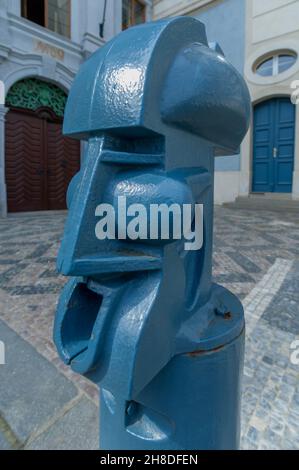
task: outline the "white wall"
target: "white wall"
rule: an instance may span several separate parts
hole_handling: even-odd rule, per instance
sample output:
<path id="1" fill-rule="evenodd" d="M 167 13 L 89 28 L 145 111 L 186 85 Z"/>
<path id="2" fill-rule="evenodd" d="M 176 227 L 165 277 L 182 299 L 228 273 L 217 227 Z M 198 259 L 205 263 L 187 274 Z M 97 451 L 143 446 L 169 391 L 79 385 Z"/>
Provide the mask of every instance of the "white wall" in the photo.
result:
<path id="1" fill-rule="evenodd" d="M 255 0 L 251 0 L 253 4 L 252 17 L 253 17 L 252 30 L 252 39 L 253 43 L 257 43 L 263 41 L 285 35 L 298 30 L 299 16 L 299 1 L 291 2 L 288 0 L 281 0 L 274 2 Z"/>
<path id="2" fill-rule="evenodd" d="M 214 188 L 214 200 L 215 204 L 221 204 L 234 201 L 238 197 L 239 191 L 239 183 L 240 185 L 239 177 L 240 173 L 235 171 L 231 172 L 227 171 L 221 172 L 223 171 L 215 171 Z"/>

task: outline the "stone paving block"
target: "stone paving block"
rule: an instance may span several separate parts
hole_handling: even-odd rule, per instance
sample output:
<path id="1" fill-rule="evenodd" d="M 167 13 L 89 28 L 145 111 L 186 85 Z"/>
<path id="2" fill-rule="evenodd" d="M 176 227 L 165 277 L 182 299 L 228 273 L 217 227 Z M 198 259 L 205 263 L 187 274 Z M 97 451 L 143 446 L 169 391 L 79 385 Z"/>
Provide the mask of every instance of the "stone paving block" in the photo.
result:
<path id="1" fill-rule="evenodd" d="M 299 336 L 299 298 L 296 293 L 296 295 L 292 295 L 285 291 L 285 284 L 284 282 L 281 288 L 270 304 L 265 311 L 262 317 L 264 321 L 267 321 L 270 325 L 275 327 L 280 330 L 294 334 Z"/>
<path id="2" fill-rule="evenodd" d="M 224 283 L 228 284 L 229 283 L 239 283 L 254 282 L 254 280 L 249 274 L 245 273 L 231 273 L 227 274 L 219 274 L 214 277 L 215 281 L 216 282 L 220 284 Z"/>
<path id="3" fill-rule="evenodd" d="M 82 398 L 79 402 L 72 407 L 64 416 L 60 418 L 47 430 L 33 441 L 26 446 L 26 450 L 97 450 L 99 446 L 98 429 L 98 410 L 94 403 L 86 398 Z"/>
<path id="4" fill-rule="evenodd" d="M 248 273 L 252 273 L 252 274 L 261 272 L 261 268 L 255 263 L 246 256 L 236 252 L 228 252 L 230 253 L 225 253 L 227 254 L 239 265 Z"/>
<path id="5" fill-rule="evenodd" d="M 0 337 L 5 345 L 6 364 L 0 367 L 0 414 L 19 441 L 25 442 L 34 431 L 57 413 L 71 400 L 78 394 L 77 388 L 68 380 L 49 362 L 44 358 L 29 344 L 22 339 L 0 320 Z"/>

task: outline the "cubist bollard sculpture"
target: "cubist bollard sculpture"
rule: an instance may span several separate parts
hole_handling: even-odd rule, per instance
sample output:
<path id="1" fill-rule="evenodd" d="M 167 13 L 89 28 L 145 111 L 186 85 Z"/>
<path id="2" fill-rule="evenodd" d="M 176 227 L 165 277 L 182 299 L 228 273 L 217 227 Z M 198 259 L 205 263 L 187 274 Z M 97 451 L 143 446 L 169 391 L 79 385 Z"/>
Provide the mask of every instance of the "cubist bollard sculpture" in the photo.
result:
<path id="1" fill-rule="evenodd" d="M 226 60 L 220 48 L 208 44 L 204 24 L 190 17 L 180 17 L 145 24 L 126 30 L 92 55 L 81 67 L 69 96 L 65 113 L 64 134 L 87 142 L 81 170 L 72 181 L 68 191 L 68 216 L 58 259 L 58 272 L 71 277 L 61 294 L 55 319 L 54 340 L 62 360 L 74 370 L 98 384 L 100 389 L 100 449 L 186 449 L 238 449 L 240 429 L 240 387 L 242 374 L 244 341 L 244 318 L 242 304 L 232 293 L 212 281 L 214 155 L 216 147 L 232 153 L 237 150 L 248 128 L 251 100 L 243 78 Z M 159 211 L 163 204 L 171 208 L 192 207 L 192 225 L 195 219 L 195 207 L 202 207 L 202 244 L 186 247 L 186 239 L 176 237 L 174 230 L 166 238 L 161 217 L 154 230 L 147 215 L 153 206 Z M 124 230 L 121 220 L 128 226 L 133 221 L 131 232 Z M 134 220 L 137 212 L 139 224 Z"/>

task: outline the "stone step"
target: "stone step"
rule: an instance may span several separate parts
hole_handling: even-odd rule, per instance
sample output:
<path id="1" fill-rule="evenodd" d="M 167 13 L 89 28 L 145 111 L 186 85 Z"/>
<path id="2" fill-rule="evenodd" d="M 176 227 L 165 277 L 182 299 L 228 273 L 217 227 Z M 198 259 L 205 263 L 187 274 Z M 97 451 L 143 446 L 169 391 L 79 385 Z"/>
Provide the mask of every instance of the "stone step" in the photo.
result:
<path id="1" fill-rule="evenodd" d="M 247 197 L 238 196 L 235 202 L 225 203 L 224 202 L 223 207 L 232 208 L 232 209 L 253 210 L 277 211 L 280 212 L 294 212 L 299 214 L 299 200 L 293 200 L 284 195 L 280 198 L 276 195 L 273 197 L 261 195 L 251 195 Z"/>

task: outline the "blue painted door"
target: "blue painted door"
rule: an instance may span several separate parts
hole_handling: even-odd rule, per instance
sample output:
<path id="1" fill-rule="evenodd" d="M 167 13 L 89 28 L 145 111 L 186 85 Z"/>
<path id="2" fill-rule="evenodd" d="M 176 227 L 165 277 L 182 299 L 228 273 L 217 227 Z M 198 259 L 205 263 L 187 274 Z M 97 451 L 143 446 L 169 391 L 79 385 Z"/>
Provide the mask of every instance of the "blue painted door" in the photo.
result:
<path id="1" fill-rule="evenodd" d="M 253 160 L 253 183 L 252 188 L 253 192 L 274 192 L 287 193 L 292 192 L 292 180 L 294 164 L 294 147 L 295 125 L 295 107 L 291 102 L 289 98 L 275 98 L 261 103 L 256 106 L 254 112 L 254 137 Z"/>

